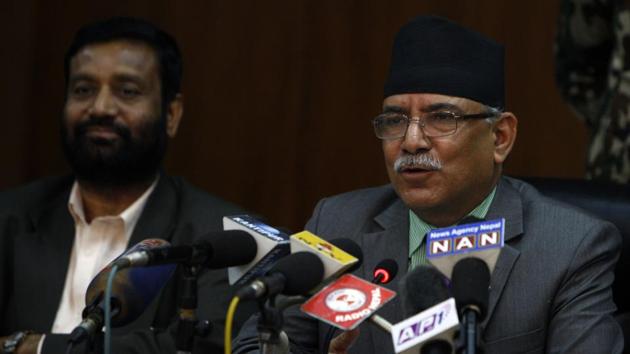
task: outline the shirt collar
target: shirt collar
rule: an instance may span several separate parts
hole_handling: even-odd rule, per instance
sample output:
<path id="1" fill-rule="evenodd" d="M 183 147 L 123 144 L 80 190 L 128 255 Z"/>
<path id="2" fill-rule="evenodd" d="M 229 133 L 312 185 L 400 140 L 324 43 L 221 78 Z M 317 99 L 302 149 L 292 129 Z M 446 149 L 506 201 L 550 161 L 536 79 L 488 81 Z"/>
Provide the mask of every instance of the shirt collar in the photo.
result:
<path id="1" fill-rule="evenodd" d="M 133 203 L 118 215 L 114 216 L 120 217 L 123 221 L 127 230 L 132 230 L 135 226 L 147 201 L 149 196 L 155 188 L 159 179 L 159 175 L 142 195 Z M 75 180 L 72 187 L 68 203 L 68 208 L 76 224 L 80 223 L 87 224 L 78 182 Z"/>
<path id="2" fill-rule="evenodd" d="M 427 223 L 421 219 L 409 208 L 409 258 L 421 246 L 427 233 L 436 227 Z M 496 185 L 485 199 L 466 216 L 474 216 L 479 219 L 485 219 L 496 192 Z"/>

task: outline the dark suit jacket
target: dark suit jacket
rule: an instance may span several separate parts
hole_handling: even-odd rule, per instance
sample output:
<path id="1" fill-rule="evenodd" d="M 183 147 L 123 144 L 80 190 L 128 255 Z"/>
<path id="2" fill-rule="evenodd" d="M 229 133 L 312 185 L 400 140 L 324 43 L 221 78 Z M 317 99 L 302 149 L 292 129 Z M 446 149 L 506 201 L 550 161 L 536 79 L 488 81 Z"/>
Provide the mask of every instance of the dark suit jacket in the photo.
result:
<path id="1" fill-rule="evenodd" d="M 51 177 L 17 189 L 0 193 L 0 336 L 7 335 L 16 330 L 33 330 L 40 333 L 47 333 L 51 328 L 58 309 L 63 289 L 75 232 L 74 223 L 67 206 L 70 191 L 73 181 L 72 177 Z M 129 245 L 133 245 L 146 238 L 163 238 L 176 245 L 191 243 L 201 238 L 208 232 L 222 230 L 222 216 L 242 213 L 242 209 L 195 188 L 181 178 L 162 175 L 154 191 L 150 196 L 130 239 Z M 112 350 L 117 353 L 175 353 L 175 346 L 171 331 L 167 330 L 177 315 L 178 283 L 181 273 L 179 269 L 160 294 L 140 318 L 124 328 L 116 331 L 112 341 Z M 200 318 L 210 320 L 214 326 L 209 339 L 198 341 L 195 352 L 222 352 L 224 319 L 232 292 L 227 283 L 227 274 L 225 270 L 203 271 L 199 279 L 199 300 L 198 313 Z M 43 349 L 44 353 L 65 353 L 67 335 L 47 335 Z M 238 313 L 237 322 L 247 315 L 246 308 Z"/>
<path id="2" fill-rule="evenodd" d="M 498 186 L 496 195 L 486 219 L 506 218 L 505 243 L 491 278 L 488 314 L 481 327 L 486 354 L 523 353 L 616 353 L 622 352 L 623 342 L 621 330 L 611 315 L 615 310 L 610 286 L 613 280 L 613 269 L 618 257 L 621 238 L 614 226 L 541 196 L 533 187 L 518 180 L 503 178 Z M 363 264 L 355 273 L 365 279 L 371 279 L 371 272 L 380 260 L 388 258 L 396 260 L 400 269 L 398 279 L 404 278 L 408 263 L 408 210 L 389 185 L 347 193 L 320 201 L 306 229 L 326 238 L 350 237 L 360 245 L 364 254 Z M 292 352 L 327 352 L 323 346 L 323 338 L 329 326 L 303 315 L 294 307 L 285 312 L 285 329 L 292 343 Z M 366 322 L 360 326 L 361 333 L 350 353 L 377 354 L 393 352 L 391 336 Z M 393 323 L 402 321 L 403 311 L 399 295 L 380 310 L 379 314 Z M 237 341 L 236 353 L 250 351 L 255 329 L 252 318 L 244 327 Z M 399 292 L 398 283 L 395 279 L 388 287 Z"/>

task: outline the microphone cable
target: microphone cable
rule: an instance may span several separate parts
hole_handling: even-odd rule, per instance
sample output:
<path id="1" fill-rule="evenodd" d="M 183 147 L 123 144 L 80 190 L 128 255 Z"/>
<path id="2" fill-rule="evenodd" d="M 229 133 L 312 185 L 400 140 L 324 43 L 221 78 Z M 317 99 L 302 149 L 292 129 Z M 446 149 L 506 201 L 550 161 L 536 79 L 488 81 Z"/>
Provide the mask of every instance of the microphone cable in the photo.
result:
<path id="1" fill-rule="evenodd" d="M 105 292 L 105 325 L 104 348 L 104 354 L 111 354 L 111 297 L 113 283 L 116 273 L 118 269 L 118 265 L 114 264 L 111 269 L 108 276 L 107 281 Z"/>
<path id="2" fill-rule="evenodd" d="M 232 298 L 232 299 L 228 308 L 226 319 L 224 337 L 224 354 L 231 354 L 232 352 L 231 347 L 233 320 L 235 313 L 237 307 L 240 300 L 239 296 L 237 295 Z"/>

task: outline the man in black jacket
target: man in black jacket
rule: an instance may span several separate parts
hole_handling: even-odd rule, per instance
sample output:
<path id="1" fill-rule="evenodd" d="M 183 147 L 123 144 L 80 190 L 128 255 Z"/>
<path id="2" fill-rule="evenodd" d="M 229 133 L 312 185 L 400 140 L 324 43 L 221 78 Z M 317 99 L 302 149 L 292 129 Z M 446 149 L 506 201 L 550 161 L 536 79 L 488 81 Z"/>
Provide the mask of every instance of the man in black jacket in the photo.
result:
<path id="1" fill-rule="evenodd" d="M 181 55 L 173 38 L 150 23 L 132 18 L 116 18 L 84 26 L 76 35 L 65 57 L 66 95 L 62 125 L 63 148 L 75 176 L 49 178 L 0 194 L 0 345 L 5 353 L 59 353 L 65 351 L 69 332 L 81 321 L 85 292 L 90 280 L 106 265 L 129 246 L 147 238 L 163 238 L 174 244 L 192 243 L 209 232 L 222 230 L 222 216 L 243 213 L 239 208 L 193 187 L 182 179 L 165 175 L 160 170 L 168 139 L 175 136 L 183 113 L 183 103 L 180 88 L 182 73 Z M 172 330 L 167 330 L 177 318 L 179 270 L 139 319 L 122 329 L 113 338 L 113 351 L 119 353 L 176 352 Z M 210 320 L 214 326 L 209 336 L 197 341 L 195 351 L 218 352 L 222 350 L 223 321 L 232 290 L 228 287 L 225 270 L 202 272 L 199 279 L 199 318 Z"/>

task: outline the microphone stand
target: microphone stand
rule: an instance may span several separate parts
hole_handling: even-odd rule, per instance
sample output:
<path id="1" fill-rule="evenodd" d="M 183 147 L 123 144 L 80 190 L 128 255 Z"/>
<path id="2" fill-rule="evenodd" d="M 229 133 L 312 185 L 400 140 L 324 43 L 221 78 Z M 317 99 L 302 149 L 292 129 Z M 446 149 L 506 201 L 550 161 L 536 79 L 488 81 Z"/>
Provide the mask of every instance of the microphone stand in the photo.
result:
<path id="1" fill-rule="evenodd" d="M 103 352 L 103 333 L 102 328 L 104 321 L 104 314 L 101 305 L 104 295 L 102 291 L 92 302 L 84 308 L 82 315 L 84 319 L 87 317 L 91 319 L 84 325 L 77 326 L 70 334 L 66 349 L 66 353 L 72 353 L 78 348 L 82 348 L 84 353 Z M 112 318 L 120 312 L 120 303 L 114 299 L 110 299 L 112 308 L 111 314 Z M 83 348 L 76 345 L 82 344 L 86 342 Z"/>
<path id="2" fill-rule="evenodd" d="M 182 278 L 182 291 L 180 297 L 180 305 L 178 311 L 177 327 L 175 336 L 176 354 L 188 354 L 192 353 L 195 336 L 206 337 L 210 332 L 211 326 L 208 320 L 198 320 L 196 313 L 198 299 L 197 290 L 197 282 L 199 267 L 183 263 L 182 267 L 184 274 Z"/>
<path id="3" fill-rule="evenodd" d="M 284 322 L 282 313 L 286 307 L 303 302 L 305 298 L 301 296 L 286 297 L 276 303 L 277 296 L 273 296 L 266 302 L 262 298 L 258 303 L 261 316 L 259 316 L 258 324 L 259 342 L 262 354 L 287 354 L 289 351 L 289 342 L 288 337 L 282 329 Z"/>
<path id="4" fill-rule="evenodd" d="M 479 348 L 478 333 L 478 315 L 477 311 L 473 308 L 468 308 L 463 311 L 462 315 L 463 319 L 463 333 L 462 337 L 463 341 L 463 354 L 472 354 L 483 353 Z"/>

